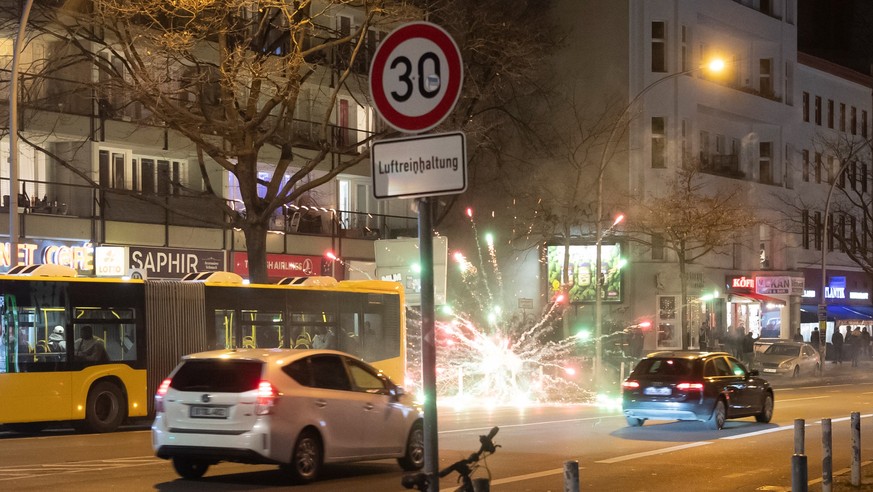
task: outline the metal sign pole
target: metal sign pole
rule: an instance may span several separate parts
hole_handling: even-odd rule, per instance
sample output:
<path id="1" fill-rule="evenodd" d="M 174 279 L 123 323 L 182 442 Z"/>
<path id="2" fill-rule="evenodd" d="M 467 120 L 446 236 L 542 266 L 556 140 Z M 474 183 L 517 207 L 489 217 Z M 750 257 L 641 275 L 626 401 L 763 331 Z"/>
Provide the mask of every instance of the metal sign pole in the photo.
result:
<path id="1" fill-rule="evenodd" d="M 436 362 L 434 296 L 433 251 L 431 200 L 426 197 L 418 200 L 418 226 L 421 270 L 421 317 L 422 377 L 424 396 L 424 431 L 425 471 L 431 478 L 429 486 L 430 492 L 439 492 L 438 432 L 436 394 Z"/>

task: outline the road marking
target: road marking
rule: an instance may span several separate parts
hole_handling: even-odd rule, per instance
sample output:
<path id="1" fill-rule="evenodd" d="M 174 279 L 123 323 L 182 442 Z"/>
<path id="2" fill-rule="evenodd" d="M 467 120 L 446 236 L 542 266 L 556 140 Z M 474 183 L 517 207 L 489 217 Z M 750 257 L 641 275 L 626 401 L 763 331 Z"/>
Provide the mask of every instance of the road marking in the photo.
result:
<path id="1" fill-rule="evenodd" d="M 596 461 L 596 463 L 610 464 L 645 457 L 659 455 L 691 448 L 698 447 L 704 445 L 712 444 L 712 441 L 700 441 L 691 443 L 639 453 L 636 453 L 603 460 Z"/>
<path id="2" fill-rule="evenodd" d="M 745 433 L 731 436 L 726 436 L 718 439 L 725 440 L 734 440 L 739 439 L 777 432 L 782 431 L 793 429 L 795 427 L 792 425 L 790 426 L 785 426 L 767 429 L 759 431 Z"/>
<path id="3" fill-rule="evenodd" d="M 522 427 L 526 427 L 536 425 L 558 424 L 601 420 L 615 418 L 624 418 L 624 416 L 620 414 L 616 414 L 614 415 L 608 415 L 575 419 L 558 420 L 538 422 L 532 422 L 517 424 L 513 424 L 499 425 L 500 429 Z M 449 434 L 473 432 L 488 431 L 494 426 L 489 427 L 478 427 L 462 429 L 447 430 L 439 431 L 438 434 Z"/>
<path id="4" fill-rule="evenodd" d="M 831 398 L 828 396 L 814 396 L 812 397 L 806 397 L 787 399 L 779 399 L 778 402 L 780 403 L 796 401 L 800 401 L 818 399 Z"/>
<path id="5" fill-rule="evenodd" d="M 33 477 L 73 473 L 77 473 L 151 465 L 165 463 L 165 461 L 154 456 L 139 456 L 123 458 L 74 462 L 69 462 L 28 466 L 14 466 L 0 467 L 0 482 Z"/>

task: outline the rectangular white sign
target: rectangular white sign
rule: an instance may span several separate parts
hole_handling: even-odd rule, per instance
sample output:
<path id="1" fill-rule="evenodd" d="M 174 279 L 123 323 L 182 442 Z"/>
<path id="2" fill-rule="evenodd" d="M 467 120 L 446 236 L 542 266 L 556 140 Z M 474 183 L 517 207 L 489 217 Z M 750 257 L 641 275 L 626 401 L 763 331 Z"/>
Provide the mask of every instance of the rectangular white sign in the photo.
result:
<path id="1" fill-rule="evenodd" d="M 381 140 L 374 143 L 371 152 L 371 156 L 374 196 L 378 199 L 419 197 L 462 193 L 466 190 L 467 184 L 465 135 L 461 131 L 399 139 Z"/>

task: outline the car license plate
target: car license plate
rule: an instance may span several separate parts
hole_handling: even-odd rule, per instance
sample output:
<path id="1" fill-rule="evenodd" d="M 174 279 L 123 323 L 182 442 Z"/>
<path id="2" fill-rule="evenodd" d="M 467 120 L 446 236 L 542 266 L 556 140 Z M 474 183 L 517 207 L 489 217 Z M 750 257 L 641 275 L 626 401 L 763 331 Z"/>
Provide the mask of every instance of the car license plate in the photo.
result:
<path id="1" fill-rule="evenodd" d="M 777 372 L 776 369 L 770 368 L 766 368 L 762 370 L 764 371 L 762 372 L 767 373 L 775 373 Z"/>
<path id="2" fill-rule="evenodd" d="M 644 395 L 661 396 L 669 396 L 672 392 L 670 387 L 648 387 L 644 389 Z"/>
<path id="3" fill-rule="evenodd" d="M 211 406 L 203 406 L 198 405 L 190 407 L 190 414 L 191 418 L 203 418 L 222 419 L 226 419 L 228 414 L 227 407 Z"/>

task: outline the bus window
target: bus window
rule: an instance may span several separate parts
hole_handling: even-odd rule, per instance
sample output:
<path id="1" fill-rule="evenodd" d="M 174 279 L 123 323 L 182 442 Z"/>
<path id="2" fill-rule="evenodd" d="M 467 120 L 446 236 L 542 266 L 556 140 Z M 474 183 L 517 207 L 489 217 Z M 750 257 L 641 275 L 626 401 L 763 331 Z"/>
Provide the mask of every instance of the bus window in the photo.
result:
<path id="1" fill-rule="evenodd" d="M 230 349 L 236 347 L 236 318 L 234 310 L 215 309 L 215 340 L 214 349 Z"/>
<path id="2" fill-rule="evenodd" d="M 320 312 L 292 312 L 290 315 L 290 326 L 289 333 L 290 339 L 295 342 L 291 348 L 313 348 L 313 340 L 319 333 L 326 337 L 336 333 L 333 327 L 335 324 L 335 314 L 322 311 Z"/>
<path id="3" fill-rule="evenodd" d="M 75 320 L 73 327 L 73 335 L 75 340 L 73 348 L 73 358 L 78 361 L 88 363 L 132 361 L 137 360 L 137 342 L 135 324 L 135 310 L 130 308 L 74 308 Z"/>
<path id="4" fill-rule="evenodd" d="M 251 310 L 243 310 L 241 313 L 241 329 L 243 344 L 243 348 L 278 348 L 283 346 L 284 339 L 282 331 L 283 323 L 283 316 L 281 312 L 266 312 Z"/>

